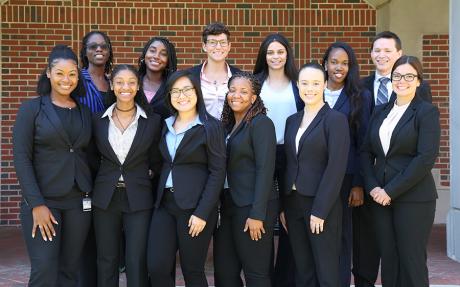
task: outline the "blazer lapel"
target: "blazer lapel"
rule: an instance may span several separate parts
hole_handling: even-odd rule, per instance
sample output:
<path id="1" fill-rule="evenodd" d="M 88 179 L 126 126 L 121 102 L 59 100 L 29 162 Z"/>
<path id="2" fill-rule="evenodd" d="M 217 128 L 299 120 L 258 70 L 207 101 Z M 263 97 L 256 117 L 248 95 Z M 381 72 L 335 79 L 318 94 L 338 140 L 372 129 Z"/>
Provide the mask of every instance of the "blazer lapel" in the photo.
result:
<path id="1" fill-rule="evenodd" d="M 304 110 L 303 110 L 298 113 L 297 113 L 295 118 L 293 119 L 292 124 L 289 128 L 288 133 L 289 131 L 289 133 L 288 137 L 291 139 L 289 147 L 292 153 L 292 154 L 296 155 L 297 154 L 296 149 L 296 140 L 295 142 L 296 135 L 301 123 L 304 114 Z"/>
<path id="2" fill-rule="evenodd" d="M 395 143 L 395 139 L 397 138 L 398 134 L 402 128 L 415 114 L 415 112 L 418 106 L 418 98 L 415 98 L 409 105 L 407 109 L 404 113 L 401 118 L 396 125 L 394 130 L 391 136 L 389 149 L 387 155 L 390 154 L 391 150 Z"/>
<path id="3" fill-rule="evenodd" d="M 308 136 L 313 130 L 321 121 L 323 117 L 327 112 L 330 108 L 326 103 L 320 110 L 313 120 L 307 128 L 303 135 L 301 137 L 299 141 L 299 145 L 297 154 L 300 154 L 301 149 L 305 140 Z"/>
<path id="4" fill-rule="evenodd" d="M 51 98 L 50 96 L 44 96 L 46 97 L 42 97 L 42 107 L 45 114 L 49 120 L 60 136 L 64 141 L 67 145 L 71 146 L 72 144 L 68 135 L 62 125 L 61 121 L 54 108 L 52 105 Z"/>
<path id="5" fill-rule="evenodd" d="M 161 134 L 161 138 L 159 146 L 160 151 L 162 155 L 166 157 L 169 161 L 170 162 L 172 162 L 172 159 L 170 155 L 167 146 L 166 137 L 167 131 L 168 133 L 168 128 L 166 124 L 164 124 L 162 130 Z"/>
<path id="6" fill-rule="evenodd" d="M 125 162 L 128 162 L 133 155 L 137 149 L 137 146 L 141 143 L 146 126 L 146 119 L 141 116 L 138 119 L 138 126 L 133 141 L 126 157 Z"/>
<path id="7" fill-rule="evenodd" d="M 200 126 L 203 126 L 200 124 L 194 126 L 185 132 L 184 136 L 181 141 L 176 151 L 175 158 L 176 158 L 186 144 L 192 139 L 194 134 L 198 131 Z"/>
<path id="8" fill-rule="evenodd" d="M 80 103 L 76 102 L 79 109 L 80 114 L 82 122 L 82 129 L 81 129 L 77 138 L 74 144 L 76 145 L 81 141 L 87 130 L 91 125 L 90 118 L 91 120 L 91 117 L 84 114 L 86 113 Z"/>
<path id="9" fill-rule="evenodd" d="M 343 88 L 337 100 L 337 101 L 334 106 L 333 109 L 339 111 L 343 105 L 347 102 L 348 98 Z"/>
<path id="10" fill-rule="evenodd" d="M 111 145 L 110 144 L 108 136 L 109 125 L 110 121 L 107 115 L 106 117 L 98 119 L 100 127 L 96 132 L 101 134 L 101 143 L 102 141 L 104 147 L 112 158 L 112 160 L 120 165 L 122 165 L 121 164 Z"/>

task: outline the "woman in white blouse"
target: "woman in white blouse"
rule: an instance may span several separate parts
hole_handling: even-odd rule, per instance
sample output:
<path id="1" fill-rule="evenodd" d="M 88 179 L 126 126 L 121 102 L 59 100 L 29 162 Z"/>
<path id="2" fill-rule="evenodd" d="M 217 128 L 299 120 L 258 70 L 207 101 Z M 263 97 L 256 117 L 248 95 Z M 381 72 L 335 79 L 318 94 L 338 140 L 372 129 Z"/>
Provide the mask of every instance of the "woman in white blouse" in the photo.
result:
<path id="1" fill-rule="evenodd" d="M 381 257 L 383 286 L 429 286 L 428 273 L 426 262 L 426 247 L 435 213 L 437 193 L 435 183 L 431 173 L 438 153 L 440 137 L 439 111 L 435 106 L 423 100 L 415 93 L 423 78 L 421 62 L 414 56 L 402 56 L 393 66 L 391 77 L 393 89 L 397 96 L 395 101 L 376 108 L 369 124 L 367 135 L 363 145 L 361 157 L 366 191 L 370 193 L 374 201 L 372 209 Z"/>

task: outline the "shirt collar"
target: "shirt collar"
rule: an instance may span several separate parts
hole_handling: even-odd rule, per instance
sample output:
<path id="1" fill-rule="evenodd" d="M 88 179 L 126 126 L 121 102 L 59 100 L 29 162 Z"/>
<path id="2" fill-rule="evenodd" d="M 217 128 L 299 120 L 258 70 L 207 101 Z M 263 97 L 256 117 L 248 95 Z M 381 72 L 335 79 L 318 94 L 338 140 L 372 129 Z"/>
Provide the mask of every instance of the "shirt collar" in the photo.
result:
<path id="1" fill-rule="evenodd" d="M 208 63 L 207 59 L 203 64 L 200 73 L 200 78 L 206 81 L 211 82 L 206 76 L 204 72 L 204 69 L 205 67 Z M 232 77 L 232 73 L 230 67 L 226 61 L 225 64 L 227 68 L 227 81 Z"/>
<path id="2" fill-rule="evenodd" d="M 144 110 L 137 104 L 135 104 L 136 106 L 136 114 L 135 119 L 137 120 L 141 115 L 143 118 L 147 118 L 147 116 Z M 107 109 L 101 117 L 102 118 L 109 116 L 112 117 L 113 111 L 115 107 L 116 103 L 113 104 L 107 108 Z"/>
<path id="3" fill-rule="evenodd" d="M 171 116 L 167 118 L 166 117 L 165 122 L 167 127 L 169 131 L 175 134 L 176 133 L 173 127 L 174 121 L 175 123 L 176 118 L 175 116 Z M 203 125 L 199 117 L 199 115 L 197 115 L 194 121 L 190 123 L 188 127 L 184 131 L 188 130 L 197 125 Z"/>
<path id="4" fill-rule="evenodd" d="M 381 75 L 376 72 L 375 73 L 375 82 L 379 82 L 380 80 L 380 78 L 385 78 L 383 77 L 390 79 L 391 79 L 391 73 L 386 75 Z"/>
<path id="5" fill-rule="evenodd" d="M 343 86 L 341 89 L 332 91 L 330 89 L 326 88 L 325 89 L 325 94 L 329 96 L 333 96 L 337 97 L 340 96 L 341 93 L 343 89 Z"/>

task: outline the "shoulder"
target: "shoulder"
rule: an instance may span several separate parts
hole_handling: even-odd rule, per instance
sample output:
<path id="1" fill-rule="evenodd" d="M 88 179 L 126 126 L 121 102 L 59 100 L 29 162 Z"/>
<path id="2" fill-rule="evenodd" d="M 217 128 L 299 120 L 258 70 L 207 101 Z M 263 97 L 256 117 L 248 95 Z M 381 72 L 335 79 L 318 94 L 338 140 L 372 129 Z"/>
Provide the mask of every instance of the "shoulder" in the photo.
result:
<path id="1" fill-rule="evenodd" d="M 41 97 L 43 96 L 38 96 L 38 97 L 30 99 L 28 99 L 21 103 L 20 107 L 19 108 L 18 113 L 30 113 L 34 115 L 34 116 L 39 112 L 41 104 Z"/>
<path id="2" fill-rule="evenodd" d="M 271 119 L 265 115 L 263 114 L 258 114 L 251 120 L 251 124 L 255 127 L 262 127 L 260 128 L 267 127 L 274 127 L 274 125 Z"/>
<path id="3" fill-rule="evenodd" d="M 192 74 L 199 74 L 202 68 L 203 64 L 199 64 L 199 65 L 192 66 L 192 67 L 188 69 Z"/>
<path id="4" fill-rule="evenodd" d="M 234 74 L 238 72 L 241 72 L 241 70 L 235 66 L 229 64 L 230 69 L 233 75 Z"/>
<path id="5" fill-rule="evenodd" d="M 361 84 L 365 87 L 369 86 L 369 84 L 373 83 L 373 82 L 375 78 L 375 74 L 373 73 L 371 73 L 371 74 L 365 77 L 361 78 Z"/>
<path id="6" fill-rule="evenodd" d="M 419 99 L 418 107 L 417 109 L 417 113 L 423 117 L 427 117 L 435 115 L 439 115 L 439 111 L 437 107 L 434 105 L 426 101 Z"/>
<path id="7" fill-rule="evenodd" d="M 326 112 L 324 120 L 325 120 L 328 125 L 336 126 L 342 126 L 343 124 L 348 122 L 347 118 L 344 113 L 329 108 Z"/>
<path id="8" fill-rule="evenodd" d="M 300 117 L 303 112 L 302 110 L 300 111 L 299 111 L 291 115 L 287 118 L 286 123 L 289 123 L 295 119 L 299 117 Z"/>

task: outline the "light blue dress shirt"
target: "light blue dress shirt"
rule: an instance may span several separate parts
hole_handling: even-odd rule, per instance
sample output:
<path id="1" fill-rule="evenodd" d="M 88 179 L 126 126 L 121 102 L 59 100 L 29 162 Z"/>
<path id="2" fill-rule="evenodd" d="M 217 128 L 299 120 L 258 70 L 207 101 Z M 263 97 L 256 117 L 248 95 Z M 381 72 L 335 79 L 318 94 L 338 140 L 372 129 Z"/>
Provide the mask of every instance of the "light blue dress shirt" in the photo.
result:
<path id="1" fill-rule="evenodd" d="M 164 120 L 168 129 L 165 137 L 167 146 L 170 156 L 173 162 L 178 147 L 184 136 L 186 132 L 196 125 L 202 125 L 198 115 L 197 115 L 196 119 L 185 129 L 178 133 L 177 134 L 173 126 L 174 122 L 175 124 L 176 116 L 172 116 Z M 170 171 L 164 188 L 169 188 L 173 187 L 172 171 Z"/>

